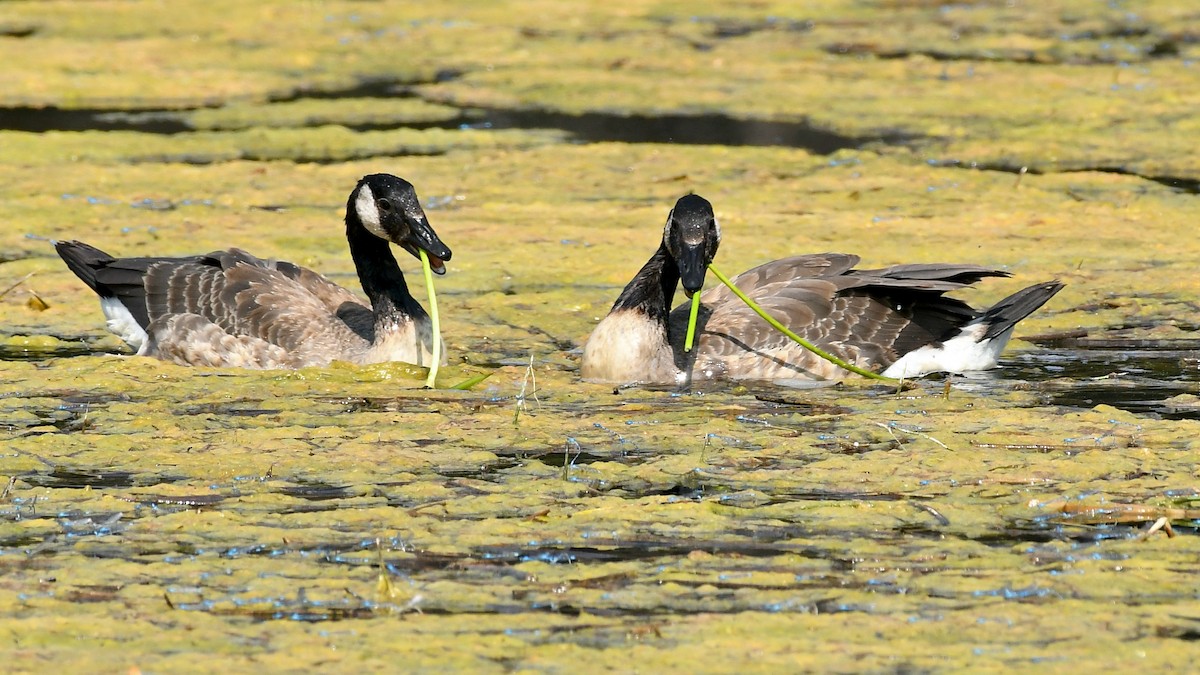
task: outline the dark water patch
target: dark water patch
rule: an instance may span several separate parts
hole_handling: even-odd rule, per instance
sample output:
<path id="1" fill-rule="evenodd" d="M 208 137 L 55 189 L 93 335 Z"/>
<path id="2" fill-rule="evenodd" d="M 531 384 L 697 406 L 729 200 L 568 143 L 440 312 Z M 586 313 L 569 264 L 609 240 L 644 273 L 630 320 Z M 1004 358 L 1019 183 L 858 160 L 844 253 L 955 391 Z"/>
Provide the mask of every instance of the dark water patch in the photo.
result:
<path id="1" fill-rule="evenodd" d="M 377 608 L 364 600 L 351 598 L 335 603 L 326 601 L 309 603 L 292 599 L 262 599 L 255 601 L 241 601 L 233 605 L 205 600 L 194 602 L 182 602 L 167 595 L 166 601 L 171 609 L 187 611 L 200 611 L 217 616 L 238 617 L 261 622 L 284 620 L 309 623 L 371 618 L 377 615 Z M 392 613 L 384 608 L 383 615 Z"/>
<path id="2" fill-rule="evenodd" d="M 37 107 L 20 106 L 0 108 L 0 129 L 38 133 L 53 131 L 81 132 L 86 131 L 136 131 L 155 134 L 176 134 L 192 130 L 179 111 L 148 111 L 142 112 L 101 108 L 60 108 L 55 106 Z"/>
<path id="3" fill-rule="evenodd" d="M 697 115 L 670 114 L 657 116 L 592 112 L 573 114 L 545 110 L 483 109 L 464 113 L 458 118 L 443 122 L 344 124 L 347 128 L 357 131 L 384 131 L 402 128 L 421 129 L 443 128 L 508 129 L 524 130 L 555 129 L 565 132 L 574 143 L 617 142 L 802 148 L 816 154 L 830 154 L 839 150 L 859 148 L 870 144 L 909 145 L 920 139 L 916 135 L 896 131 L 872 136 L 847 136 L 800 121 L 746 120 L 716 113 Z M 181 112 L 173 111 L 128 112 L 100 109 L 0 108 L 0 128 L 33 132 L 60 131 L 130 131 L 168 135 L 194 131 Z M 220 157 L 199 154 L 141 158 L 142 162 L 167 160 L 202 165 L 218 161 Z M 320 162 L 322 158 L 309 158 L 309 161 Z M 246 154 L 242 159 L 257 159 Z"/>
<path id="4" fill-rule="evenodd" d="M 1029 166 L 999 162 L 989 162 L 963 161 L 955 159 L 930 159 L 925 162 L 931 166 L 949 168 L 962 168 L 986 171 L 994 171 L 1017 174 L 1043 175 L 1049 173 L 1073 173 L 1096 172 L 1129 176 L 1155 182 L 1186 194 L 1200 194 L 1200 178 L 1185 176 L 1168 176 L 1144 174 L 1126 167 L 1106 165 L 1088 166 L 1075 166 L 1050 172 Z M 1083 200 L 1080 195 L 1072 193 L 1073 198 Z"/>
<path id="5" fill-rule="evenodd" d="M 954 51 L 931 49 L 915 49 L 891 47 L 872 42 L 834 42 L 822 46 L 823 51 L 834 56 L 868 56 L 884 60 L 905 59 L 916 56 L 920 56 L 937 61 L 954 61 L 1007 62 L 1029 64 L 1056 64 L 1061 63 L 1048 54 L 1029 49 L 964 50 Z"/>
<path id="6" fill-rule="evenodd" d="M 1047 392 L 1050 404 L 1087 409 L 1103 404 L 1136 413 L 1153 415 L 1166 419 L 1200 419 L 1200 401 L 1186 396 L 1200 394 L 1200 367 L 1197 363 L 1197 340 L 1138 340 L 1073 338 L 1074 349 L 1024 352 L 1006 361 L 1001 376 L 1040 383 L 1039 388 Z"/>
<path id="7" fill-rule="evenodd" d="M 808 33 L 814 28 L 814 22 L 810 20 L 787 19 L 780 17 L 769 17 L 764 20 L 751 22 L 733 19 L 719 18 L 706 20 L 712 24 L 711 35 L 717 39 L 725 39 L 736 38 L 760 32 L 771 31 L 794 33 Z M 702 17 L 699 21 L 706 21 Z"/>
<path id="8" fill-rule="evenodd" d="M 296 485 L 284 486 L 278 491 L 282 494 L 310 501 L 324 501 L 338 499 L 343 499 L 353 496 L 348 486 L 338 486 L 320 483 L 305 483 Z"/>
<path id="9" fill-rule="evenodd" d="M 143 133 L 168 135 L 196 131 L 187 121 L 188 113 L 208 106 L 185 107 L 173 109 L 99 108 L 64 108 L 50 105 L 38 107 L 30 106 L 0 107 L 0 129 L 40 133 L 51 131 L 135 131 Z M 449 81 L 461 76 L 461 71 L 447 69 L 438 72 L 431 78 L 368 77 L 342 88 L 301 87 L 267 98 L 271 102 L 291 102 L 303 99 L 389 98 L 412 96 L 408 88 L 423 84 L 434 84 Z M 410 125 L 394 125 L 390 128 Z"/>
<path id="10" fill-rule="evenodd" d="M 41 28 L 37 24 L 15 23 L 5 23 L 0 25 L 0 37 L 11 38 L 25 38 L 30 37 L 38 33 Z"/>
<path id="11" fill-rule="evenodd" d="M 269 102 L 292 102 L 304 99 L 335 100 L 350 98 L 383 98 L 412 97 L 411 88 L 419 85 L 436 84 L 453 81 L 463 76 L 463 71 L 456 69 L 441 69 L 431 77 L 414 77 L 410 78 L 386 76 L 370 76 L 361 78 L 356 82 L 346 87 L 321 87 L 303 86 L 286 93 L 268 97 Z"/>
<path id="12" fill-rule="evenodd" d="M 125 587 L 121 585 L 79 585 L 71 588 L 64 593 L 64 598 L 68 601 L 74 603 L 87 603 L 110 602 L 118 599 L 120 591 Z"/>
<path id="13" fill-rule="evenodd" d="M 899 449 L 905 443 L 914 440 L 900 437 L 886 439 L 872 440 L 855 440 L 847 438 L 838 438 L 816 443 L 816 447 L 840 454 L 855 456 L 878 451 L 891 451 Z"/>
<path id="14" fill-rule="evenodd" d="M 54 131 L 71 132 L 96 131 L 128 131 L 158 135 L 172 135 L 202 131 L 209 133 L 220 133 L 226 130 L 197 129 L 188 121 L 189 111 L 165 110 L 141 111 L 129 111 L 95 108 L 66 109 L 49 106 L 44 108 L 22 107 L 0 108 L 0 129 L 37 133 Z M 479 121 L 475 116 L 463 116 L 449 121 L 427 121 L 339 123 L 348 129 L 359 132 L 405 129 L 453 129 Z M 333 121 L 323 121 L 306 126 L 313 127 L 337 122 Z M 198 154 L 192 163 L 208 164 Z M 330 96 L 314 98 L 338 98 Z"/>
<path id="15" fill-rule="evenodd" d="M 690 115 L 679 114 L 645 115 L 590 112 L 575 114 L 544 110 L 484 109 L 479 112 L 485 122 L 473 126 L 491 129 L 556 129 L 566 132 L 575 143 L 609 142 L 739 146 L 776 146 L 802 148 L 817 154 L 830 154 L 839 150 L 858 148 L 872 143 L 905 144 L 918 140 L 916 136 L 897 131 L 870 137 L 851 137 L 821 128 L 802 121 L 788 122 L 740 119 L 717 113 Z"/>
<path id="16" fill-rule="evenodd" d="M 560 467 L 578 465 L 585 465 L 597 462 L 612 461 L 622 461 L 626 459 L 625 453 L 617 453 L 613 455 L 597 454 L 580 450 L 578 451 L 565 450 L 563 451 L 553 451 L 538 455 L 532 455 L 531 458 L 549 466 Z"/>
<path id="17" fill-rule="evenodd" d="M 80 401 L 74 401 L 64 400 L 54 412 L 57 413 L 54 419 L 47 421 L 60 431 L 67 433 L 86 430 L 91 427 L 88 417 L 93 408 L 105 405 L 104 397 L 86 397 Z"/>
<path id="18" fill-rule="evenodd" d="M 1200 179 L 1188 177 L 1166 176 L 1150 176 L 1146 175 L 1141 177 L 1161 184 L 1187 194 L 1200 195 Z"/>
<path id="19" fill-rule="evenodd" d="M 461 405 L 469 405 L 475 410 L 500 406 L 511 406 L 513 402 L 506 400 L 479 399 L 473 398 L 469 399 L 455 395 L 453 391 L 436 390 L 420 397 L 410 396 L 352 397 L 313 397 L 313 401 L 342 406 L 345 413 L 440 413 L 439 406 L 448 404 Z"/>
<path id="20" fill-rule="evenodd" d="M 235 417 L 254 417 L 280 414 L 283 409 L 263 408 L 245 405 L 249 403 L 262 403 L 262 401 L 243 401 L 200 404 L 183 408 L 175 414 L 182 416 L 215 415 Z"/>
<path id="21" fill-rule="evenodd" d="M 140 494 L 128 497 L 127 499 L 144 505 L 155 506 L 184 506 L 190 509 L 196 509 L 210 507 L 218 505 L 230 497 L 228 495 L 205 493 L 206 494 L 183 495 Z"/>
<path id="22" fill-rule="evenodd" d="M 57 519 L 65 534 L 69 537 L 92 536 L 104 536 L 121 532 L 129 525 L 120 521 L 124 518 L 123 512 L 111 512 L 109 513 L 79 513 L 63 514 Z M 117 557 L 124 557 L 128 556 L 128 551 L 121 551 Z"/>
<path id="23" fill-rule="evenodd" d="M 1062 173 L 1087 172 L 1096 172 L 1130 176 L 1152 181 L 1186 194 L 1200 194 L 1200 179 L 1192 177 L 1176 176 L 1160 176 L 1144 174 L 1126 167 L 1114 166 L 1097 166 L 1066 170 Z"/>
<path id="24" fill-rule="evenodd" d="M 772 492 L 770 496 L 779 501 L 817 501 L 821 502 L 834 501 L 842 501 L 889 502 L 915 500 L 922 502 L 923 498 L 900 493 L 857 491 L 834 491 L 815 489 L 811 490 L 804 490 Z"/>
<path id="25" fill-rule="evenodd" d="M 140 473 L 118 470 L 84 469 L 70 469 L 57 467 L 49 471 L 20 474 L 17 479 L 34 487 L 69 489 L 142 487 L 174 483 L 184 479 L 180 477 L 161 474 Z"/>
<path id="26" fill-rule="evenodd" d="M 129 402 L 135 399 L 126 393 L 106 393 L 71 391 L 60 391 L 46 395 L 59 397 L 65 406 L 75 407 L 84 406 L 90 406 L 94 407 L 116 402 Z"/>
<path id="27" fill-rule="evenodd" d="M 59 488 L 68 489 L 101 488 L 126 488 L 134 486 L 137 482 L 135 473 L 126 471 L 80 470 L 57 468 L 49 472 L 26 474 L 19 476 L 20 480 L 35 487 Z"/>
<path id="28" fill-rule="evenodd" d="M 612 485 L 613 490 L 623 492 L 622 497 L 634 500 L 656 496 L 677 498 L 677 500 L 700 500 L 712 492 L 726 491 L 723 487 L 717 486 L 712 487 L 687 483 L 652 484 L 648 486 L 644 480 L 634 479 L 630 481 L 620 481 Z"/>
<path id="29" fill-rule="evenodd" d="M 1112 50 L 1098 44 L 1092 53 L 1075 53 L 1053 49 L 990 48 L 934 49 L 895 47 L 873 42 L 834 42 L 821 47 L 826 53 L 837 56 L 865 56 L 886 60 L 905 59 L 921 57 L 940 62 L 1008 63 L 1055 66 L 1060 65 L 1090 66 L 1095 65 L 1114 65 L 1168 58 L 1176 58 L 1181 54 L 1180 41 L 1166 37 L 1154 39 L 1142 39 L 1127 45 L 1130 49 Z M 1142 38 L 1149 36 L 1149 31 L 1131 33 L 1114 37 L 1118 39 L 1131 37 Z M 1083 37 L 1068 36 L 1065 41 L 1082 41 Z"/>
<path id="30" fill-rule="evenodd" d="M 1073 386 L 1069 393 L 1055 395 L 1052 400 L 1055 404 L 1073 407 L 1088 408 L 1103 404 L 1119 408 L 1133 413 L 1150 414 L 1162 419 L 1178 420 L 1189 419 L 1200 419 L 1200 405 L 1181 406 L 1173 404 L 1166 400 L 1183 392 L 1179 387 L 1157 382 L 1135 381 L 1122 385 L 1109 385 L 1105 384 Z M 1193 386 L 1187 390 L 1195 390 Z"/>
<path id="31" fill-rule="evenodd" d="M 433 468 L 434 472 L 446 478 L 468 478 L 491 482 L 497 482 L 502 479 L 502 472 L 520 465 L 522 461 L 513 457 L 507 458 L 501 457 L 499 461 L 493 462 L 477 467 L 451 467 Z"/>
<path id="32" fill-rule="evenodd" d="M 608 563 L 684 557 L 697 550 L 713 553 L 727 553 L 747 557 L 771 557 L 790 552 L 787 547 L 759 546 L 749 543 L 718 542 L 711 541 L 686 541 L 625 542 L 621 545 L 610 547 L 568 546 L 544 546 L 526 547 L 486 546 L 475 549 L 476 555 L 485 560 L 514 564 L 536 561 L 552 564 Z"/>
<path id="33" fill-rule="evenodd" d="M 382 565 L 391 574 L 402 577 L 427 572 L 460 569 L 473 560 L 466 554 L 438 553 L 422 551 L 414 551 L 397 558 L 394 554 L 380 555 L 363 551 L 352 554 L 336 554 L 325 557 L 331 563 L 373 567 Z"/>
<path id="34" fill-rule="evenodd" d="M 1154 636 L 1161 638 L 1175 639 L 1190 642 L 1200 641 L 1200 617 L 1177 616 L 1176 618 L 1192 623 L 1189 625 L 1181 625 L 1181 624 L 1157 626 L 1154 630 Z"/>
<path id="35" fill-rule="evenodd" d="M 1144 534 L 1146 525 L 1150 522 L 1112 523 L 1081 522 L 1067 515 L 1056 513 L 1050 513 L 1031 519 L 1013 519 L 1003 527 L 970 539 L 993 548 L 1008 549 L 1021 544 L 1068 543 L 1087 545 L 1113 540 L 1123 540 L 1136 539 Z M 1200 529 L 1191 524 L 1175 522 L 1171 525 L 1176 533 L 1195 535 Z M 1069 554 L 1089 558 L 1106 555 L 1106 553 L 1090 551 L 1086 554 Z M 1030 556 L 1045 554 L 1031 549 Z"/>
<path id="36" fill-rule="evenodd" d="M 711 37 L 718 39 L 736 38 L 760 32 L 771 31 L 804 33 L 811 31 L 816 24 L 811 20 L 801 19 L 790 19 L 785 17 L 769 16 L 762 19 L 745 19 L 722 16 L 714 16 L 694 15 L 685 17 L 671 16 L 652 17 L 651 20 L 665 29 L 682 24 L 695 24 L 706 26 Z"/>
<path id="37" fill-rule="evenodd" d="M 34 348 L 9 344 L 0 345 L 0 361 L 42 361 L 54 358 L 66 358 L 110 354 L 112 350 L 92 346 L 86 343 L 73 342 L 52 346 Z"/>
<path id="38" fill-rule="evenodd" d="M 804 395 L 789 391 L 777 391 L 775 392 L 758 392 L 754 394 L 755 401 L 760 401 L 762 405 L 747 409 L 746 413 L 784 412 L 809 416 L 837 416 L 853 414 L 854 410 L 845 406 L 813 401 Z"/>
<path id="39" fill-rule="evenodd" d="M 0 423 L 0 428 L 15 429 L 31 429 L 21 435 L 39 435 L 43 433 L 70 433 L 90 429 L 89 413 L 96 408 L 100 408 L 114 400 L 131 400 L 125 396 L 92 396 L 84 395 L 75 399 L 65 398 L 58 405 L 36 406 L 22 405 L 21 411 L 33 415 L 35 419 L 24 419 Z M 5 409 L 0 405 L 0 413 Z"/>

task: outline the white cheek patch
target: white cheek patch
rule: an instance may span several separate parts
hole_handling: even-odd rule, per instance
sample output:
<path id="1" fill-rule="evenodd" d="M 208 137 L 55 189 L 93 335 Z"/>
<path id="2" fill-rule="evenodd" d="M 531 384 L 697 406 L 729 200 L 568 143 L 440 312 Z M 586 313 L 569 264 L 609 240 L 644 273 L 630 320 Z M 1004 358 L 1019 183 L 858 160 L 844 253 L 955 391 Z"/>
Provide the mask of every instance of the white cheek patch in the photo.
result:
<path id="1" fill-rule="evenodd" d="M 673 207 L 668 214 L 665 226 L 664 227 L 663 240 L 666 241 L 669 239 L 669 235 L 671 227 L 673 220 Z"/>
<path id="2" fill-rule="evenodd" d="M 719 242 L 721 238 L 721 232 L 719 223 L 714 216 L 713 222 L 715 230 L 716 239 Z"/>
<path id="3" fill-rule="evenodd" d="M 382 226 L 380 216 L 373 193 L 367 184 L 363 184 L 359 190 L 358 196 L 355 202 L 355 209 L 360 220 L 366 229 L 376 236 L 385 239 L 389 239 Z"/>

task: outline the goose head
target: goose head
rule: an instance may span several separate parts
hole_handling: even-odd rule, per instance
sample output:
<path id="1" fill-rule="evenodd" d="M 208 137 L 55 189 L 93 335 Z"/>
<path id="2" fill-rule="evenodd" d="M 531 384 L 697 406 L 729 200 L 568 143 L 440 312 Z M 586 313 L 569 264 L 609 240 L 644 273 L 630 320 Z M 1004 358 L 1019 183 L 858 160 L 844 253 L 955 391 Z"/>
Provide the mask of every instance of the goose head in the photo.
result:
<path id="1" fill-rule="evenodd" d="M 421 249 L 427 253 L 432 270 L 440 275 L 446 272 L 444 262 L 450 260 L 452 254 L 449 248 L 440 240 L 427 220 L 413 186 L 408 181 L 389 174 L 373 174 L 362 177 L 349 199 L 348 219 L 351 215 L 370 233 L 386 241 L 392 242 L 419 258 Z"/>
<path id="2" fill-rule="evenodd" d="M 680 273 L 680 279 L 685 293 L 688 298 L 703 288 L 708 264 L 715 258 L 720 241 L 720 229 L 715 218 L 711 204 L 700 196 L 692 194 L 680 198 L 668 216 L 664 230 L 663 243 L 669 253 L 675 261 Z"/>

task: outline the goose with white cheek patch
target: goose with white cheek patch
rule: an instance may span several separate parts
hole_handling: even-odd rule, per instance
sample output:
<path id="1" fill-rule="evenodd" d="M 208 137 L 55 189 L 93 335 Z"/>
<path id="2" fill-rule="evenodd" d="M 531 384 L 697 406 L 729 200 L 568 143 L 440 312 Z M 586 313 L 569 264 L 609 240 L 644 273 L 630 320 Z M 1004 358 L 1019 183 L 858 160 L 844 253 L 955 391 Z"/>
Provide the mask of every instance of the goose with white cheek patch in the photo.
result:
<path id="1" fill-rule="evenodd" d="M 872 270 L 857 270 L 858 255 L 827 253 L 790 257 L 763 264 L 730 280 L 767 312 L 798 335 L 850 363 L 895 378 L 911 378 L 935 372 L 966 373 L 994 368 L 1017 323 L 1039 308 L 1064 286 L 1055 280 L 1024 288 L 982 312 L 943 294 L 965 288 L 985 278 L 1011 276 L 1003 270 L 964 264 L 907 264 Z M 707 266 L 716 255 L 721 233 L 709 201 L 692 194 L 678 200 L 668 217 L 660 247 L 619 296 L 609 314 L 598 324 L 585 345 L 581 373 L 586 380 L 616 383 L 682 383 L 718 378 L 780 381 L 839 380 L 848 372 L 809 351 L 770 326 L 722 284 L 702 293 L 694 349 L 686 354 L 683 349 L 690 303 L 670 309 L 678 284 L 689 298 L 703 287 Z"/>
<path id="2" fill-rule="evenodd" d="M 388 243 L 394 243 L 418 258 L 424 249 L 434 272 L 444 274 L 451 252 L 430 226 L 411 183 L 386 173 L 363 176 L 349 197 L 345 216 L 346 236 L 358 276 L 369 303 L 317 273 L 289 262 L 261 259 L 237 248 L 186 258 L 117 258 L 78 241 L 58 241 L 55 247 L 69 268 L 99 296 L 109 328 L 140 354 L 187 365 L 269 369 L 321 366 L 337 359 L 359 364 L 395 361 L 431 366 L 433 338 L 430 317 L 411 294 Z"/>

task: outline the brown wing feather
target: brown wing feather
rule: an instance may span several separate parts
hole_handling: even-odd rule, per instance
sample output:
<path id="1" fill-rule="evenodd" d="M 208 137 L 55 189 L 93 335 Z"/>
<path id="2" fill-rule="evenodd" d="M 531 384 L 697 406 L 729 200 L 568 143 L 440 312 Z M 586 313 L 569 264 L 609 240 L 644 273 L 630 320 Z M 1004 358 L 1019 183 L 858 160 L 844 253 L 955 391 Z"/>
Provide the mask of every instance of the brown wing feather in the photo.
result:
<path id="1" fill-rule="evenodd" d="M 146 274 L 147 305 L 151 322 L 165 320 L 176 315 L 197 315 L 231 336 L 255 338 L 288 351 L 302 365 L 325 363 L 333 359 L 355 359 L 369 347 L 370 337 L 363 335 L 361 326 L 352 327 L 337 318 L 346 316 L 358 323 L 371 312 L 353 294 L 337 286 L 320 275 L 289 263 L 281 270 L 275 262 L 259 259 L 236 248 L 189 260 L 168 260 L 151 266 Z M 185 339 L 181 330 L 165 331 L 159 341 Z"/>
<path id="2" fill-rule="evenodd" d="M 234 289 L 231 308 L 235 323 L 233 334 L 257 337 L 283 348 L 292 354 L 305 355 L 308 362 L 325 362 L 337 358 L 354 359 L 370 345 L 335 316 L 323 302 L 306 287 L 275 270 L 240 264 L 225 271 L 226 286 L 222 296 Z"/>
<path id="3" fill-rule="evenodd" d="M 925 344 L 944 338 L 948 332 L 978 315 L 976 311 L 957 299 L 941 297 L 944 292 L 960 289 L 988 276 L 1008 276 L 1003 271 L 972 265 L 926 264 L 903 265 L 875 270 L 853 270 L 858 256 L 831 253 L 790 257 L 765 264 L 735 277 L 732 281 L 767 312 L 807 341 L 848 361 L 867 368 L 884 368 L 903 354 Z M 764 321 L 724 286 L 711 288 L 703 294 L 695 361 L 698 368 L 745 378 L 838 377 L 845 373 L 798 345 Z M 687 324 L 687 302 L 671 312 L 672 335 L 681 337 Z"/>
<path id="4" fill-rule="evenodd" d="M 330 312 L 337 313 L 345 303 L 356 304 L 370 311 L 369 307 L 359 298 L 355 294 L 333 282 L 324 276 L 312 270 L 284 261 L 278 261 L 273 264 L 279 272 L 292 279 L 303 287 L 322 302 Z"/>
<path id="5" fill-rule="evenodd" d="M 277 270 L 304 288 L 320 301 L 328 311 L 347 325 L 354 333 L 367 342 L 374 341 L 374 316 L 370 306 L 350 291 L 338 285 L 319 273 L 286 261 L 279 261 L 274 263 Z"/>

